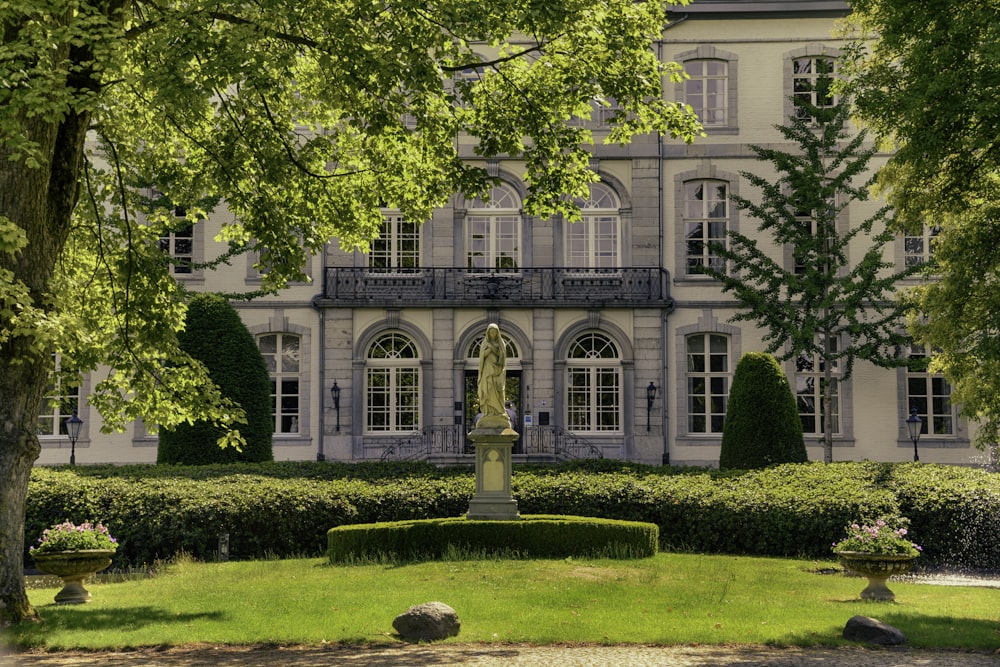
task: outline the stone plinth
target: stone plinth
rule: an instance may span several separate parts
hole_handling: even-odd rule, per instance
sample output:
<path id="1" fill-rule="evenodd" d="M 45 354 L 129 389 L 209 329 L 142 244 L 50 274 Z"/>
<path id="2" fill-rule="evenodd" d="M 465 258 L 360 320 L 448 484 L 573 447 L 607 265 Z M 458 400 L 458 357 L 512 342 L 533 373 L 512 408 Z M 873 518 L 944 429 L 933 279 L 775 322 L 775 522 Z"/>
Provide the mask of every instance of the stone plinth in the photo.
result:
<path id="1" fill-rule="evenodd" d="M 512 450 L 514 443 L 520 435 L 510 427 L 509 423 L 493 425 L 488 422 L 484 424 L 488 418 L 483 418 L 475 430 L 468 434 L 475 448 L 476 493 L 470 503 L 467 518 L 477 520 L 520 520 L 517 505 L 511 494 Z"/>

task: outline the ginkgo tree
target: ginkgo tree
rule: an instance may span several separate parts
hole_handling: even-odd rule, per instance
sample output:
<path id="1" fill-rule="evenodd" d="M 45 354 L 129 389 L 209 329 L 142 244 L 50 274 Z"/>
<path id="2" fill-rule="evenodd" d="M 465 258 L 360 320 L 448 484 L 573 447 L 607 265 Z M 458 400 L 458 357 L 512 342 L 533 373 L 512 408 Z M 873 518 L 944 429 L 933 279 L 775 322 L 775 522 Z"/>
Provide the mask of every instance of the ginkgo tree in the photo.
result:
<path id="1" fill-rule="evenodd" d="M 344 245 L 366 247 L 381 224 L 380 206 L 397 207 L 408 219 L 424 220 L 453 193 L 482 194 L 490 184 L 485 171 L 459 152 L 472 145 L 477 157 L 514 156 L 524 161 L 530 214 L 579 216 L 573 203 L 596 177 L 589 168 L 587 146 L 595 141 L 583 123 L 597 105 L 614 107 L 607 141 L 624 143 L 637 133 L 657 132 L 691 142 L 701 129 L 689 107 L 665 101 L 661 86 L 682 76 L 678 65 L 658 61 L 653 45 L 662 36 L 668 4 L 685 0 L 496 0 L 491 2 L 394 0 L 132 0 L 25 0 L 0 4 L 0 585 L 0 624 L 35 618 L 22 578 L 24 504 L 31 468 L 40 451 L 35 427 L 58 355 L 60 372 L 72 378 L 101 367 L 90 402 L 100 410 L 107 428 L 121 428 L 136 416 L 163 426 L 205 419 L 230 428 L 229 444 L 237 444 L 241 411 L 221 398 L 202 367 L 180 351 L 175 334 L 183 321 L 185 297 L 157 240 L 180 226 L 199 225 L 221 200 L 235 216 L 220 232 L 231 253 L 257 252 L 270 290 L 301 276 L 305 259 L 335 237 Z"/>

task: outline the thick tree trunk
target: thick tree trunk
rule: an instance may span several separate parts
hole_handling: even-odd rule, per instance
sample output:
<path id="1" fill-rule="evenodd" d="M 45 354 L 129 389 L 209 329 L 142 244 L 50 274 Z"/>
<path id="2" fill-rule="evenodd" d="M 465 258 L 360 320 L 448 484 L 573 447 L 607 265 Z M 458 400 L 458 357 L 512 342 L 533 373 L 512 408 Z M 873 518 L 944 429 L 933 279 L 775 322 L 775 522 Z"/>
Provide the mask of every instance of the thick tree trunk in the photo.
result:
<path id="1" fill-rule="evenodd" d="M 40 450 L 39 444 L 34 434 L 4 420 L 0 434 L 0 479 L 4 480 L 0 487 L 0 627 L 37 618 L 35 611 L 30 604 L 26 595 L 23 565 L 25 504 L 31 470 Z M 10 393 L 5 390 L 2 397 L 4 404 L 0 409 L 5 417 L 9 415 Z M 5 380 L 8 374 L 0 374 Z"/>
<path id="2" fill-rule="evenodd" d="M 39 168 L 28 168 L 21 160 L 9 160 L 9 152 L 0 144 L 0 213 L 26 232 L 28 244 L 15 258 L 0 252 L 0 266 L 11 271 L 15 280 L 27 286 L 32 306 L 43 310 L 50 308 L 51 279 L 69 233 L 72 215 L 77 199 L 79 174 L 89 119 L 88 113 L 65 116 L 61 122 L 48 122 L 37 117 L 23 120 L 26 135 L 38 143 L 44 160 Z M 23 569 L 25 503 L 31 469 L 40 452 L 36 431 L 38 416 L 49 385 L 53 349 L 35 338 L 31 331 L 19 330 L 15 335 L 10 317 L 0 315 L 0 330 L 9 336 L 0 347 L 0 626 L 38 618 L 27 598 Z"/>

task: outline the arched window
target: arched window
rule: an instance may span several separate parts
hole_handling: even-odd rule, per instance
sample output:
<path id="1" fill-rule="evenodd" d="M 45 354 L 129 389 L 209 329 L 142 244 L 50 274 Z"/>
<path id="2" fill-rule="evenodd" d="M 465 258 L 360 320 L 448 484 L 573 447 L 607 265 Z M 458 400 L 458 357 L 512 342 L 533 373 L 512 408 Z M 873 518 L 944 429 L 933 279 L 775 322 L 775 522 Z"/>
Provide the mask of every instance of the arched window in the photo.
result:
<path id="1" fill-rule="evenodd" d="M 467 269 L 518 269 L 521 264 L 521 203 L 520 198 L 513 188 L 504 183 L 491 189 L 487 200 L 477 198 L 470 203 L 466 221 Z"/>
<path id="2" fill-rule="evenodd" d="M 696 333 L 685 337 L 686 360 L 687 424 L 688 434 L 722 434 L 727 406 L 730 378 L 730 340 L 728 335 L 714 333 Z"/>
<path id="3" fill-rule="evenodd" d="M 373 434 L 412 432 L 420 427 L 420 368 L 418 351 L 412 340 L 404 334 L 397 332 L 389 332 L 378 337 L 368 348 L 366 372 L 366 431 Z"/>
<path id="4" fill-rule="evenodd" d="M 613 341 L 605 335 L 598 332 L 588 332 L 577 337 L 570 347 L 567 360 L 566 403 L 566 425 L 569 430 L 577 432 L 610 433 L 621 431 L 622 375 L 620 352 Z"/>
<path id="5" fill-rule="evenodd" d="M 581 268 L 620 268 L 620 202 L 614 191 L 603 183 L 590 184 L 590 197 L 585 201 L 577 199 L 577 204 L 581 207 L 582 218 L 579 222 L 566 224 L 566 261 L 568 267 Z"/>
<path id="6" fill-rule="evenodd" d="M 298 335 L 283 332 L 261 335 L 257 337 L 258 346 L 266 362 L 271 382 L 271 405 L 275 435 L 284 434 L 296 434 L 300 433 L 301 340 Z"/>

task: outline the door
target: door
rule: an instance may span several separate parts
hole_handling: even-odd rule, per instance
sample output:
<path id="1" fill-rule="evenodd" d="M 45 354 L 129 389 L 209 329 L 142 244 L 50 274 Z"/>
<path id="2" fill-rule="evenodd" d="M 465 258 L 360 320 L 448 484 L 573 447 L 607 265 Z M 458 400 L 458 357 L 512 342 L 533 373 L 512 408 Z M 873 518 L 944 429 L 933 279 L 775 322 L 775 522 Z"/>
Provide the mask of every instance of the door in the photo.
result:
<path id="1" fill-rule="evenodd" d="M 465 426 L 463 433 L 465 439 L 464 450 L 467 454 L 473 453 L 472 444 L 467 438 L 467 434 L 475 428 L 475 424 L 479 415 L 478 396 L 478 370 L 466 370 L 465 377 L 464 410 L 463 410 Z M 513 413 L 512 428 L 521 435 L 523 430 L 523 417 L 521 409 L 522 401 L 522 370 L 513 371 L 509 369 L 506 376 L 505 389 L 506 402 L 510 403 Z M 514 444 L 513 453 L 522 453 L 522 436 Z"/>

